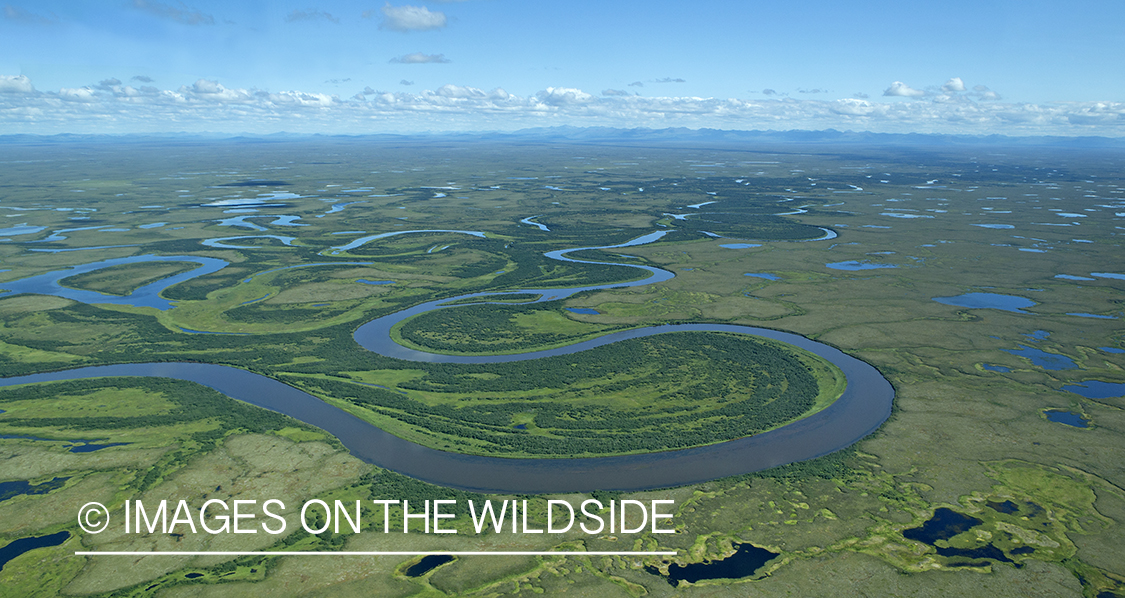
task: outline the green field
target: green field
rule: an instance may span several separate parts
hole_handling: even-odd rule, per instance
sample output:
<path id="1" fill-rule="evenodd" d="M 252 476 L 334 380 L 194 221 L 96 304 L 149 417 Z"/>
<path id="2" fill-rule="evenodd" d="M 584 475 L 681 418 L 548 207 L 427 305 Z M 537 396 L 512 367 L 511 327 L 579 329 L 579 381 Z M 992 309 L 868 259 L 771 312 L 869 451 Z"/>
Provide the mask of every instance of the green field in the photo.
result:
<path id="1" fill-rule="evenodd" d="M 646 452 L 702 445 L 764 431 L 825 407 L 843 390 L 839 372 L 807 354 L 739 335 L 687 333 L 650 337 L 543 361 L 464 366 L 400 361 L 366 352 L 351 337 L 362 323 L 424 302 L 484 291 L 527 293 L 427 313 L 403 322 L 392 335 L 407 346 L 451 354 L 504 354 L 561 346 L 631 327 L 697 322 L 762 326 L 814 338 L 874 365 L 896 388 L 894 413 L 882 427 L 852 447 L 811 461 L 686 487 L 603 497 L 676 500 L 675 535 L 375 534 L 200 536 L 86 534 L 75 525 L 76 508 L 93 499 L 120 513 L 125 500 L 190 497 L 304 500 L 487 498 L 426 484 L 361 462 L 314 428 L 188 383 L 117 378 L 0 389 L 0 435 L 47 439 L 0 438 L 0 482 L 46 487 L 0 500 L 0 544 L 61 531 L 75 534 L 61 546 L 28 551 L 0 569 L 0 596 L 233 596 L 256 595 L 523 596 L 840 595 L 1091 596 L 1125 596 L 1125 481 L 1123 396 L 1088 398 L 1061 388 L 1085 382 L 1125 383 L 1121 230 L 1125 223 L 1120 149 L 996 142 L 880 145 L 780 142 L 682 147 L 658 141 L 613 145 L 409 138 L 386 140 L 341 137 L 274 141 L 162 140 L 0 142 L 3 227 L 43 227 L 41 231 L 0 234 L 0 285 L 108 258 L 149 255 L 219 257 L 228 267 L 165 289 L 171 309 L 77 302 L 42 293 L 0 296 L 0 376 L 112 363 L 189 360 L 236 366 L 291 383 L 407 439 L 442 450 L 513 457 L 565 457 Z M 674 549 L 677 557 L 463 556 L 418 578 L 404 573 L 419 557 L 75 557 L 74 550 L 536 551 L 560 549 L 609 550 Z M 619 244 L 658 230 L 674 230 L 655 244 L 569 254 L 576 259 L 661 267 L 677 275 L 664 283 L 583 292 L 561 300 L 523 305 L 545 289 L 623 283 L 648 275 L 630 267 L 551 261 L 544 251 Z M 673 585 L 651 571 L 726 557 L 745 541 L 781 554 L 751 576 Z M 117 297 L 196 265 L 157 261 L 72 275 L 61 284 Z M 932 299 L 968 293 L 1004 295 L 1034 302 L 1020 311 L 948 305 Z M 910 538 L 942 509 L 980 522 L 929 543 Z M 214 248 L 203 240 L 246 235 L 296 236 L 292 247 L 267 238 L 231 241 L 252 249 Z M 402 233 L 334 254 L 332 249 L 369 234 L 438 229 L 485 233 Z M 1045 409 L 1085 416 L 1087 429 L 1047 420 Z M 70 452 L 75 440 L 124 444 L 86 453 Z M 533 496 L 531 500 L 533 522 L 543 523 L 547 496 Z M 239 214 L 267 231 L 219 224 Z M 299 217 L 299 227 L 272 224 L 277 213 Z M 518 222 L 533 214 L 550 232 Z"/>

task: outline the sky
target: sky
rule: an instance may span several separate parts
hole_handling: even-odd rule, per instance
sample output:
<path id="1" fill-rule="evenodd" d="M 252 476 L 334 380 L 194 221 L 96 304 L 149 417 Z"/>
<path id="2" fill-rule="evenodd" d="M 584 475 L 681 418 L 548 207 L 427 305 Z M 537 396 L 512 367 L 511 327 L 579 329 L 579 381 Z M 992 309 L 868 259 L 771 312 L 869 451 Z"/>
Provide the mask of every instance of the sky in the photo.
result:
<path id="1" fill-rule="evenodd" d="M 1125 3 L 1118 0 L 948 0 L 928 3 L 875 0 L 692 0 L 433 0 L 426 2 L 139 0 L 56 1 L 16 0 L 0 5 L 0 134 L 217 132 L 359 134 L 513 130 L 549 126 L 676 127 L 752 130 L 828 129 L 899 133 L 1125 136 Z"/>

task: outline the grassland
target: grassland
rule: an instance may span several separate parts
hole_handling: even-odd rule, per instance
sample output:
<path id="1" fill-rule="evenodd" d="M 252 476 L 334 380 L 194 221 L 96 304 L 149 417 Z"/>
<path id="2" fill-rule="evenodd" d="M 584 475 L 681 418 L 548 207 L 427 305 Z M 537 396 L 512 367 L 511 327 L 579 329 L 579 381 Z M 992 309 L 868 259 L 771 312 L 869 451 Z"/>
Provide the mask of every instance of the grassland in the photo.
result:
<path id="1" fill-rule="evenodd" d="M 484 394 L 536 396 L 544 403 L 583 403 L 532 384 L 515 390 L 448 392 L 461 383 L 487 384 L 497 372 L 464 370 L 437 392 L 434 369 L 365 354 L 350 338 L 360 322 L 424 301 L 468 293 L 631 280 L 637 271 L 549 262 L 542 251 L 619 243 L 663 227 L 677 231 L 651 245 L 582 254 L 583 259 L 657 265 L 677 273 L 667 283 L 583 294 L 553 305 L 460 307 L 420 317 L 403 326 L 419 345 L 465 352 L 553 345 L 615 329 L 675 321 L 763 325 L 824 341 L 877 366 L 897 388 L 893 418 L 852 451 L 754 476 L 635 495 L 677 500 L 676 535 L 610 538 L 393 534 L 244 540 L 228 545 L 367 550 L 589 549 L 675 548 L 679 564 L 721 558 L 745 541 L 782 553 L 751 581 L 718 580 L 674 587 L 644 567 L 666 568 L 673 560 L 602 557 L 463 557 L 420 578 L 404 577 L 411 557 L 140 560 L 130 568 L 108 558 L 73 558 L 79 546 L 172 546 L 170 538 L 105 539 L 81 534 L 61 546 L 26 553 L 0 570 L 0 595 L 226 595 L 273 593 L 498 596 L 562 592 L 574 595 L 878 594 L 1027 596 L 1122 595 L 1125 591 L 1124 405 L 1121 398 L 1089 399 L 1059 389 L 1086 380 L 1125 383 L 1122 333 L 1122 281 L 1091 273 L 1120 273 L 1123 196 L 1119 150 L 1054 147 L 765 145 L 692 148 L 442 141 L 327 139 L 262 143 L 184 141 L 171 149 L 163 142 L 0 145 L 7 221 L 48 228 L 0 243 L 0 283 L 93 261 L 150 253 L 219 257 L 230 267 L 167 289 L 171 310 L 79 304 L 51 296 L 0 297 L 0 369 L 4 376 L 100 363 L 185 359 L 237 365 L 295 383 L 332 379 L 352 394 L 324 397 L 344 404 L 365 383 L 405 392 L 424 406 L 479 405 Z M 357 463 L 315 431 L 287 421 L 254 431 L 229 418 L 182 418 L 142 424 L 142 418 L 174 418 L 177 392 L 118 380 L 111 386 L 60 391 L 56 398 L 9 399 L 13 390 L 0 390 L 0 433 L 64 439 L 97 438 L 130 444 L 77 455 L 64 443 L 0 438 L 0 481 L 70 478 L 59 491 L 0 501 L 0 543 L 64 529 L 72 531 L 77 501 L 214 492 L 257 498 L 268 490 L 293 498 L 437 496 L 444 492 Z M 229 208 L 298 215 L 303 228 L 252 220 L 274 234 L 298 237 L 294 248 L 267 241 L 253 250 L 205 248 L 203 239 L 256 233 L 218 224 Z M 652 353 L 618 378 L 627 388 L 610 392 L 613 376 L 588 377 L 589 388 L 616 400 L 654 401 L 664 390 L 635 381 L 675 355 Z M 67 284 L 122 295 L 163 274 L 149 268 L 96 271 Z M 981 520 L 981 524 L 932 546 L 904 537 L 944 508 Z M 955 307 L 931 301 L 968 292 L 1015 295 L 1037 302 L 1024 313 Z M 364 234 L 413 229 L 484 230 L 488 239 L 452 234 L 400 235 L 333 257 L 325 251 Z M 1051 371 L 1010 352 L 1022 345 L 1069 358 L 1076 367 Z M 667 385 L 717 382 L 702 354 Z M 1043 419 L 1044 408 L 1085 413 L 1092 426 L 1076 429 Z M 1010 560 L 949 558 L 937 549 L 974 550 L 990 545 Z M 846 272 L 825 265 L 854 260 L 897 267 Z M 529 409 L 510 415 L 504 425 L 539 426 Z M 128 228 L 57 233 L 66 239 L 33 243 L 63 228 Z M 336 261 L 372 262 L 365 265 L 272 269 Z M 820 226 L 840 234 L 830 241 L 797 242 L 821 234 Z M 283 186 L 228 186 L 254 179 L 281 181 Z M 382 414 L 403 436 L 420 431 Z M 988 506 L 1008 501 L 1024 507 L 1007 514 Z M 549 232 L 518 222 L 536 213 Z M 453 433 L 430 444 L 472 443 Z M 329 214 L 331 204 L 364 201 Z M 748 239 L 761 247 L 723 248 Z M 180 329 L 237 334 L 187 334 Z"/>

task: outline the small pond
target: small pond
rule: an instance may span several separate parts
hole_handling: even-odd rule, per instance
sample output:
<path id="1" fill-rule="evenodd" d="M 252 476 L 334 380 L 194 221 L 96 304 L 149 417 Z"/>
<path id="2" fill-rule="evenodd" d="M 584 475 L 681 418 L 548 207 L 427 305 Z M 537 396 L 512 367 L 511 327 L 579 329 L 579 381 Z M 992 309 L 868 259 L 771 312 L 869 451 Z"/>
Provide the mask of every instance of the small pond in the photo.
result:
<path id="1" fill-rule="evenodd" d="M 742 249 L 760 247 L 762 246 L 760 244 L 744 243 L 736 243 L 734 244 L 721 244 L 719 247 L 729 249 Z"/>
<path id="2" fill-rule="evenodd" d="M 973 309 L 995 309 L 1017 313 L 1029 314 L 1022 309 L 1038 305 L 1033 301 L 1023 297 L 992 293 L 981 293 L 977 292 L 948 297 L 935 297 L 931 299 L 942 304 Z"/>
<path id="3" fill-rule="evenodd" d="M 415 578 L 423 575 L 442 565 L 453 561 L 455 557 L 448 555 L 427 555 L 417 563 L 408 568 L 405 572 L 406 576 Z"/>
<path id="4" fill-rule="evenodd" d="M 991 371 L 1004 373 L 1008 373 L 1012 370 L 1010 368 L 1003 366 L 994 365 L 985 363 L 986 364 L 982 364 L 982 368 L 988 371 Z"/>
<path id="5" fill-rule="evenodd" d="M 870 263 L 865 261 L 861 262 L 854 260 L 825 264 L 826 267 L 837 270 L 856 271 L 882 269 L 891 269 L 899 267 L 892 264 L 884 264 Z"/>
<path id="6" fill-rule="evenodd" d="M 62 531 L 51 535 L 35 537 L 29 537 L 16 540 L 12 542 L 0 549 L 0 570 L 9 561 L 31 550 L 38 548 L 57 546 L 63 543 L 70 537 L 70 533 L 66 531 Z"/>
<path id="7" fill-rule="evenodd" d="M 0 482 L 0 502 L 4 501 L 19 495 L 38 495 L 47 493 L 62 487 L 70 477 L 56 477 L 51 480 L 46 481 L 39 484 L 32 485 L 29 481 L 23 480 L 4 482 Z"/>
<path id="8" fill-rule="evenodd" d="M 745 273 L 744 276 L 754 277 L 761 278 L 773 281 L 781 280 L 781 277 L 773 274 L 765 273 Z"/>
<path id="9" fill-rule="evenodd" d="M 1074 427 L 1083 428 L 1088 428 L 1088 421 L 1080 414 L 1072 412 L 1059 410 L 1045 410 L 1044 413 L 1048 420 L 1054 422 L 1063 424 Z"/>
<path id="10" fill-rule="evenodd" d="M 734 579 L 747 577 L 752 575 L 770 560 L 781 554 L 748 543 L 744 543 L 737 546 L 736 553 L 724 559 L 703 563 L 693 563 L 685 565 L 673 564 L 669 566 L 669 572 L 666 578 L 670 585 L 676 586 L 681 580 L 693 583 L 701 580 L 712 579 Z M 657 568 L 649 566 L 645 570 L 656 575 L 661 575 Z"/>
<path id="11" fill-rule="evenodd" d="M 1019 350 L 1003 350 L 1011 354 L 1029 359 L 1033 365 L 1049 370 L 1055 371 L 1060 370 L 1073 369 L 1077 368 L 1077 364 L 1069 357 L 1063 355 L 1048 353 L 1041 350 L 1021 345 Z"/>
<path id="12" fill-rule="evenodd" d="M 1062 390 L 1074 393 L 1090 399 L 1102 399 L 1120 397 L 1125 396 L 1125 383 L 1112 383 L 1095 380 L 1086 380 L 1079 384 L 1062 386 Z"/>
<path id="13" fill-rule="evenodd" d="M 589 308 L 564 308 L 568 311 L 573 313 L 591 315 L 597 315 L 601 313 L 595 309 Z"/>

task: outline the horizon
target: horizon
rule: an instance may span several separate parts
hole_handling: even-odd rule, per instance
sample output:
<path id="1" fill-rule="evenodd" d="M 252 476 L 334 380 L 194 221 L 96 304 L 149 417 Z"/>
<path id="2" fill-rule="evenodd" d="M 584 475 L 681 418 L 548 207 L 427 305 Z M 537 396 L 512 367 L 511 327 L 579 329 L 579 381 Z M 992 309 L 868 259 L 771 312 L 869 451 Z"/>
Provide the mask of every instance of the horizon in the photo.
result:
<path id="1" fill-rule="evenodd" d="M 186 3 L 134 0 L 113 6 L 50 1 L 6 4 L 0 10 L 0 134 L 125 134 L 237 132 L 248 134 L 393 134 L 506 132 L 543 127 L 674 128 L 787 131 L 849 130 L 868 133 L 1033 136 L 1125 137 L 1125 86 L 1098 66 L 1115 51 L 1122 4 L 1089 0 L 1063 10 L 1044 2 L 981 6 L 964 0 L 910 9 L 874 0 L 846 7 L 819 0 L 796 6 L 762 6 L 716 1 L 687 6 L 672 2 L 520 3 L 501 0 L 439 0 L 414 4 L 331 2 L 255 5 L 202 0 Z"/>

